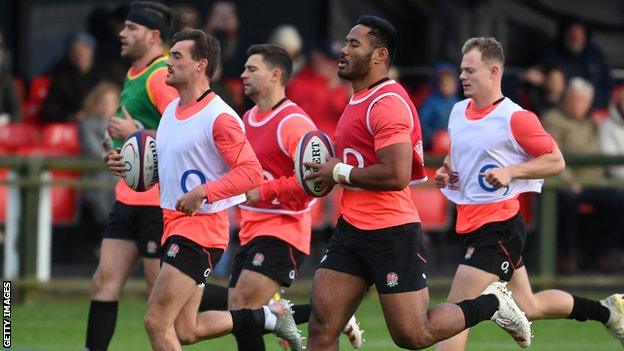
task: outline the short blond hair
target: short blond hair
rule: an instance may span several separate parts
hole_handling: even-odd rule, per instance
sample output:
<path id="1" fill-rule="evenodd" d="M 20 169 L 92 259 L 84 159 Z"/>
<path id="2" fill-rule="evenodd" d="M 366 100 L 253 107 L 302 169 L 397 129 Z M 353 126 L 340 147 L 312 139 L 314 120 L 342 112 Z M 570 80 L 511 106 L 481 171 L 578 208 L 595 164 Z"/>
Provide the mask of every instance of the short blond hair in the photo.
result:
<path id="1" fill-rule="evenodd" d="M 496 61 L 500 62 L 501 66 L 504 66 L 505 61 L 504 52 L 501 43 L 492 37 L 475 37 L 467 40 L 463 46 L 462 50 L 462 54 L 465 55 L 473 49 L 477 49 L 481 52 L 483 61 Z"/>

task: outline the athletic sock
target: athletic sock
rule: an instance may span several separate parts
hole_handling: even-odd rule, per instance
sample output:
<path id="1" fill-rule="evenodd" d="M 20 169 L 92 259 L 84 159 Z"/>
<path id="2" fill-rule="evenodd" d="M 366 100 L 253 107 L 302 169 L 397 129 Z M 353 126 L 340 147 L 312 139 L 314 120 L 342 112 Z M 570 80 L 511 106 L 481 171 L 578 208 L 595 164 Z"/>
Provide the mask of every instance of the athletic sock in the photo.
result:
<path id="1" fill-rule="evenodd" d="M 263 330 L 256 328 L 249 329 L 239 330 L 233 333 L 233 334 L 236 339 L 239 351 L 265 351 L 266 349 L 264 342 L 263 335 Z"/>
<path id="2" fill-rule="evenodd" d="M 485 294 L 487 295 L 482 295 L 472 300 L 465 300 L 456 304 L 462 309 L 465 319 L 465 327 L 469 328 L 481 322 L 482 321 L 490 319 L 497 310 L 499 305 L 498 298 L 492 294 Z"/>
<path id="3" fill-rule="evenodd" d="M 296 305 L 292 306 L 293 313 L 293 317 L 297 325 L 305 323 L 308 323 L 310 317 L 311 311 L 311 306 L 310 304 L 307 304 L 303 305 Z"/>
<path id="4" fill-rule="evenodd" d="M 578 321 L 582 321 L 593 320 L 598 321 L 604 324 L 608 322 L 610 316 L 610 312 L 608 308 L 602 305 L 600 302 L 572 295 L 574 300 L 573 308 L 571 314 L 566 318 L 570 319 L 574 319 Z"/>
<path id="5" fill-rule="evenodd" d="M 224 311 L 228 309 L 228 289 L 225 287 L 213 284 L 206 283 L 204 287 L 202 298 L 200 304 L 199 311 L 201 312 L 211 310 L 222 310 Z"/>
<path id="6" fill-rule="evenodd" d="M 99 301 L 91 300 L 88 319 L 86 343 L 85 344 L 86 349 L 90 351 L 103 351 L 107 350 L 115 329 L 118 307 L 118 301 Z"/>
<path id="7" fill-rule="evenodd" d="M 263 308 L 253 310 L 244 308 L 246 309 L 234 310 L 230 311 L 233 321 L 233 325 L 232 332 L 243 331 L 249 329 L 256 329 L 263 330 L 265 326 L 265 312 Z"/>

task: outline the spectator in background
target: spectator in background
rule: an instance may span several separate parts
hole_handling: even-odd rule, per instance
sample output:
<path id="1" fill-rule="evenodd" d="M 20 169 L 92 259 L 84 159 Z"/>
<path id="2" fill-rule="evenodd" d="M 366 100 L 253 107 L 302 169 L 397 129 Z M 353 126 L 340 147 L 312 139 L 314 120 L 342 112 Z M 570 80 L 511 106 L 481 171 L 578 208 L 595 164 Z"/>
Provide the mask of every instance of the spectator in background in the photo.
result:
<path id="1" fill-rule="evenodd" d="M 173 18 L 173 28 L 172 33 L 176 33 L 182 29 L 187 27 L 195 29 L 199 27 L 199 13 L 193 6 L 185 4 L 175 6 L 172 10 Z"/>
<path id="2" fill-rule="evenodd" d="M 551 48 L 547 50 L 539 66 L 530 68 L 525 76 L 529 83 L 538 86 L 542 86 L 545 80 L 543 70 L 555 67 L 560 68 L 566 77 L 582 77 L 593 85 L 595 90 L 594 107 L 607 108 L 611 87 L 611 81 L 608 68 L 601 50 L 590 41 L 591 37 L 589 30 L 582 22 L 574 19 L 565 21 L 560 24 L 558 40 Z"/>
<path id="3" fill-rule="evenodd" d="M 424 147 L 427 151 L 431 145 L 433 135 L 439 131 L 446 131 L 450 114 L 454 104 L 460 101 L 458 93 L 458 72 L 452 64 L 444 62 L 437 65 L 431 78 L 432 94 L 426 99 L 418 110 L 423 134 Z"/>
<path id="4" fill-rule="evenodd" d="M 556 67 L 552 67 L 546 72 L 543 85 L 531 91 L 531 100 L 538 117 L 542 118 L 546 112 L 559 106 L 560 104 L 566 88 L 566 80 L 565 73 L 560 69 Z"/>
<path id="5" fill-rule="evenodd" d="M 82 156 L 92 158 L 101 158 L 103 150 L 102 139 L 105 134 L 110 119 L 115 115 L 117 107 L 119 104 L 119 96 L 120 90 L 115 84 L 108 82 L 101 82 L 92 90 L 88 94 L 85 99 L 83 108 L 78 115 L 80 142 Z M 103 225 L 107 223 L 108 216 L 111 211 L 115 199 L 115 195 L 113 190 L 116 177 L 108 172 L 99 172 L 87 172 L 84 177 L 91 180 L 94 180 L 111 185 L 107 188 L 87 189 L 83 192 L 84 200 L 91 209 L 97 223 Z"/>
<path id="6" fill-rule="evenodd" d="M 75 120 L 75 114 L 81 109 L 84 99 L 89 91 L 102 80 L 103 76 L 94 64 L 94 57 L 95 41 L 89 34 L 83 33 L 75 33 L 69 38 L 66 54 L 57 64 L 52 75 L 52 81 L 49 93 L 43 104 L 42 111 L 42 123 L 65 122 L 69 122 Z"/>
<path id="7" fill-rule="evenodd" d="M 8 65 L 8 54 L 5 48 L 3 35 L 0 31 L 0 124 L 11 122 L 16 122 L 22 120 L 21 102 L 11 75 Z"/>
<path id="8" fill-rule="evenodd" d="M 338 121 L 350 97 L 351 89 L 338 75 L 338 59 L 340 55 L 341 43 L 327 40 L 314 47 L 310 54 L 308 63 L 297 76 L 295 76 L 287 86 L 286 93 L 292 101 L 299 105 L 312 118 L 319 130 L 333 136 Z"/>
<path id="9" fill-rule="evenodd" d="M 118 34 L 123 28 L 124 22 L 129 9 L 128 4 L 121 4 L 110 10 L 104 6 L 96 7 L 90 14 L 87 20 L 87 25 L 89 33 L 94 37 L 97 44 L 95 52 L 95 65 L 106 80 L 114 83 L 120 88 L 123 84 L 130 61 L 120 56 L 120 46 Z"/>
<path id="10" fill-rule="evenodd" d="M 244 56 L 244 54 L 238 55 L 239 33 L 238 31 L 240 23 L 237 13 L 235 3 L 231 1 L 216 1 L 210 8 L 204 28 L 205 32 L 210 34 L 219 40 L 221 47 L 221 58 L 224 78 L 239 77 L 242 61 L 238 56 Z"/>
<path id="11" fill-rule="evenodd" d="M 604 167 L 597 166 L 589 167 L 567 167 L 561 174 L 562 181 L 569 187 L 560 191 L 559 200 L 560 204 L 559 227 L 559 247 L 562 252 L 560 265 L 563 271 L 572 271 L 576 270 L 578 251 L 578 231 L 579 205 L 584 203 L 593 205 L 598 209 L 598 213 L 604 216 L 605 227 L 610 232 L 604 233 L 598 231 L 590 235 L 595 236 L 600 236 L 598 266 L 602 269 L 610 269 L 610 252 L 617 236 L 622 235 L 624 227 L 624 217 L 619 213 L 624 206 L 624 192 L 620 189 L 601 187 L 606 182 Z M 587 81 L 576 76 L 570 80 L 563 99 L 561 107 L 550 111 L 544 116 L 543 123 L 544 127 L 555 139 L 563 153 L 567 155 L 592 155 L 600 153 L 597 126 L 589 117 L 594 91 L 593 86 Z"/>
<path id="12" fill-rule="evenodd" d="M 624 155 L 624 89 L 620 89 L 614 98 L 609 108 L 609 119 L 604 122 L 600 128 L 599 139 L 602 152 L 609 155 Z M 617 259 L 620 269 L 624 269 L 624 232 L 620 232 L 616 239 Z M 611 177 L 620 181 L 624 181 L 624 165 L 609 167 L 608 172 Z"/>
<path id="13" fill-rule="evenodd" d="M 599 138 L 601 150 L 604 154 L 613 155 L 624 155 L 624 89 L 620 89 L 614 98 L 609 108 L 609 118 L 602 125 L 600 129 Z M 620 180 L 624 180 L 624 165 L 614 166 L 609 168 L 609 174 L 613 177 Z"/>
<path id="14" fill-rule="evenodd" d="M 272 44 L 278 45 L 286 50 L 289 54 L 293 63 L 293 72 L 292 77 L 294 77 L 302 70 L 306 63 L 305 57 L 303 53 L 303 41 L 297 29 L 293 25 L 285 24 L 275 28 L 270 36 L 269 41 Z"/>

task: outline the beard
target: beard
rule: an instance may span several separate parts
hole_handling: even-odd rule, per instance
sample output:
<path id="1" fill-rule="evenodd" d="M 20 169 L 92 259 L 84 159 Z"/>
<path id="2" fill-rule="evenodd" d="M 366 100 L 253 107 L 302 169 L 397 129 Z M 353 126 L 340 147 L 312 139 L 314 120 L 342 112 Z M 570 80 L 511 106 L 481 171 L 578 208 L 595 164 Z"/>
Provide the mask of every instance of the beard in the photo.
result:
<path id="1" fill-rule="evenodd" d="M 361 58 L 353 57 L 352 61 L 347 65 L 352 69 L 349 71 L 338 71 L 339 77 L 349 81 L 353 81 L 363 77 L 367 75 L 370 71 L 370 64 L 372 56 L 372 51 L 366 56 Z"/>
<path id="2" fill-rule="evenodd" d="M 147 50 L 147 45 L 144 44 L 139 42 L 135 42 L 132 46 L 127 46 L 125 52 L 122 56 L 132 61 L 136 60 L 142 57 L 145 53 Z"/>

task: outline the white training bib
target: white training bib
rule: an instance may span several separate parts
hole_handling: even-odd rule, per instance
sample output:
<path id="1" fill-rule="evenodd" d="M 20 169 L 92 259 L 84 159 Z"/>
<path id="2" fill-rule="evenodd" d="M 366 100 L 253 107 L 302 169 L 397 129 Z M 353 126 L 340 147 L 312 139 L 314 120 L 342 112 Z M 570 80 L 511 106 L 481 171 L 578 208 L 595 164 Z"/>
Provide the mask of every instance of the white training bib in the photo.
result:
<path id="1" fill-rule="evenodd" d="M 159 163 L 160 197 L 161 205 L 163 209 L 175 210 L 176 201 L 185 194 L 201 184 L 212 182 L 224 176 L 230 169 L 220 156 L 213 137 L 213 129 L 216 118 L 224 112 L 236 119 L 244 132 L 244 127 L 236 112 L 227 105 L 219 96 L 215 96 L 206 106 L 194 115 L 184 120 L 178 120 L 175 116 L 176 107 L 179 102 L 179 98 L 172 101 L 167 107 L 160 121 L 157 132 L 156 140 Z M 245 194 L 228 198 L 210 204 L 204 201 L 197 212 L 202 213 L 214 213 L 246 201 Z"/>
<path id="2" fill-rule="evenodd" d="M 466 112 L 470 99 L 463 100 L 455 104 L 450 115 L 448 129 L 451 142 L 450 160 L 452 172 L 448 186 L 442 190 L 449 200 L 457 204 L 484 204 L 498 202 L 512 198 L 523 192 L 540 192 L 544 179 L 514 179 L 508 186 L 496 189 L 484 179 L 483 173 L 491 169 L 529 161 L 532 157 L 517 143 L 512 134 L 510 122 L 512 114 L 523 109 L 506 97 L 486 116 L 478 120 L 469 120 L 466 116 Z"/>

